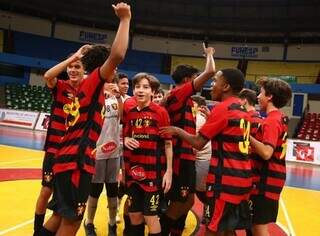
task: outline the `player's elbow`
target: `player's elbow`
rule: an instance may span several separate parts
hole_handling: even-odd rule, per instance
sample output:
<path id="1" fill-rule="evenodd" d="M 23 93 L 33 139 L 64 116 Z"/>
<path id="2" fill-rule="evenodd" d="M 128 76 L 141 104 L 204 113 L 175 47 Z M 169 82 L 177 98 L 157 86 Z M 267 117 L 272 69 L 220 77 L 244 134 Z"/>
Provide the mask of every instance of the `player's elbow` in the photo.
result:
<path id="1" fill-rule="evenodd" d="M 112 58 L 110 58 L 115 65 L 119 65 L 124 59 L 126 54 L 125 50 L 124 52 L 121 52 L 121 50 L 115 50 L 114 52 L 110 54 L 110 57 Z"/>
<path id="2" fill-rule="evenodd" d="M 265 160 L 269 160 L 272 156 L 273 152 L 274 151 L 269 149 L 269 148 L 264 150 L 263 151 L 261 157 Z"/>

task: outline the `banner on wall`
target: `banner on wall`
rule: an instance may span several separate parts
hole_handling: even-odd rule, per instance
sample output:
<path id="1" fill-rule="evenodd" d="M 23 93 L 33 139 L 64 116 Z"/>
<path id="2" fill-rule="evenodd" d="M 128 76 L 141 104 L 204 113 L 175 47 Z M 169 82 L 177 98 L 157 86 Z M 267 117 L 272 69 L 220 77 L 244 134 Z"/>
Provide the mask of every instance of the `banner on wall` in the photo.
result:
<path id="1" fill-rule="evenodd" d="M 315 142 L 303 140 L 292 139 L 288 139 L 287 144 L 286 160 L 293 161 L 308 163 L 319 164 L 320 166 L 320 142 Z"/>
<path id="2" fill-rule="evenodd" d="M 24 111 L 13 110 L 5 109 L 0 109 L 0 125 L 18 127 L 30 129 L 34 129 L 39 114 L 38 112 Z"/>
<path id="3" fill-rule="evenodd" d="M 250 58 L 254 58 L 258 57 L 259 48 L 257 47 L 239 46 L 235 46 L 231 47 L 231 56 L 234 57 Z"/>
<path id="4" fill-rule="evenodd" d="M 35 130 L 46 131 L 47 131 L 49 124 L 50 119 L 50 115 L 49 113 L 45 113 L 41 112 L 39 116 L 38 120 L 35 127 Z"/>
<path id="5" fill-rule="evenodd" d="M 86 31 L 82 31 L 82 29 L 79 33 L 79 40 L 85 42 L 95 43 L 104 44 L 107 42 L 107 34 L 103 33 L 92 32 Z"/>

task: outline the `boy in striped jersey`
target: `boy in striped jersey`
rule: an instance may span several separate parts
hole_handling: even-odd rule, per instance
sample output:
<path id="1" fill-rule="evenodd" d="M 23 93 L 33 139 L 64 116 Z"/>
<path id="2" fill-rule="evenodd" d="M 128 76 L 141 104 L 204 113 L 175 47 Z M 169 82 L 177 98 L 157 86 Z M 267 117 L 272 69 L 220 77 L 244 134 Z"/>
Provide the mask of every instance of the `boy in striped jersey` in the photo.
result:
<path id="1" fill-rule="evenodd" d="M 211 219 L 206 231 L 206 236 L 217 235 L 234 235 L 234 229 L 248 227 L 248 217 L 242 213 L 242 208 L 248 209 L 247 200 L 252 187 L 251 172 L 251 164 L 248 157 L 250 128 L 249 117 L 246 111 L 241 105 L 240 99 L 237 96 L 242 89 L 244 84 L 244 76 L 238 69 L 224 69 L 219 71 L 215 75 L 211 94 L 214 101 L 222 101 L 214 107 L 206 122 L 199 131 L 198 135 L 192 135 L 177 127 L 166 127 L 160 132 L 176 135 L 190 144 L 196 149 L 201 150 L 208 141 L 211 140 L 212 149 L 212 153 L 207 181 L 207 203 L 210 209 L 206 210 L 206 214 Z"/>
<path id="2" fill-rule="evenodd" d="M 171 231 L 171 235 L 181 235 L 185 225 L 185 222 L 188 212 L 194 204 L 195 182 L 196 177 L 195 168 L 195 160 L 196 158 L 192 146 L 180 138 L 174 137 L 173 140 L 173 148 L 174 152 L 173 159 L 173 182 L 172 187 L 168 195 L 170 202 L 166 213 L 161 216 L 162 235 L 167 236 Z M 193 104 L 191 96 L 197 93 L 214 74 L 215 70 L 215 66 L 213 56 L 215 50 L 211 47 L 206 48 L 203 43 L 203 49 L 206 59 L 206 64 L 205 69 L 200 75 L 198 69 L 197 69 L 189 65 L 178 65 L 172 75 L 172 77 L 176 83 L 176 87 L 168 93 L 164 102 L 164 106 L 167 110 L 170 116 L 170 120 L 171 124 L 185 130 L 190 134 L 196 134 L 196 125 L 195 118 L 192 112 Z"/>
<path id="3" fill-rule="evenodd" d="M 172 178 L 172 150 L 171 135 L 159 135 L 159 128 L 165 126 L 169 125 L 169 116 L 166 110 L 162 107 L 152 102 L 152 95 L 155 90 L 153 81 L 154 77 L 145 73 L 139 73 L 132 80 L 136 105 L 129 108 L 125 118 L 124 144 L 128 150 L 125 155 L 125 171 L 129 210 L 129 214 L 131 223 L 129 235 L 136 236 L 144 236 L 144 221 L 147 225 L 149 230 L 149 235 L 157 236 L 161 236 L 161 228 L 158 215 L 160 199 L 162 188 L 165 193 L 170 190 Z M 162 169 L 161 157 L 163 153 L 163 148 L 165 149 L 166 163 L 166 169 Z"/>
<path id="4" fill-rule="evenodd" d="M 103 87 L 104 83 L 112 80 L 116 67 L 120 64 L 124 57 L 128 46 L 130 21 L 131 15 L 130 6 L 124 3 L 117 3 L 113 8 L 120 21 L 117 33 L 109 55 L 108 51 L 100 56 L 100 48 L 94 46 L 83 55 L 80 56 L 85 68 L 90 73 L 79 87 L 73 101 L 65 107 L 64 111 L 68 113 L 65 124 L 66 126 L 66 132 L 60 141 L 60 146 L 55 154 L 54 159 L 53 171 L 55 180 L 54 185 L 53 198 L 48 207 L 54 211 L 53 215 L 49 219 L 41 230 L 40 235 L 44 236 L 51 235 L 75 235 L 78 230 L 86 208 L 86 203 L 89 193 L 92 176 L 95 171 L 95 159 L 93 155 L 93 151 L 96 146 L 96 142 L 100 134 L 104 116 L 104 102 Z M 51 82 L 57 82 L 54 77 Z"/>
<path id="5" fill-rule="evenodd" d="M 44 79 L 47 87 L 51 90 L 53 99 L 48 130 L 44 147 L 45 155 L 42 167 L 42 185 L 36 205 L 34 225 L 34 236 L 38 235 L 42 227 L 48 202 L 49 199 L 52 193 L 53 177 L 53 173 L 52 168 L 54 155 L 60 146 L 59 144 L 66 131 L 65 121 L 67 114 L 64 110 L 65 105 L 70 104 L 75 96 L 76 92 L 84 77 L 84 68 L 82 62 L 78 59 L 89 49 L 89 44 L 82 47 L 75 53 L 62 62 L 48 70 L 44 75 Z M 69 79 L 67 80 L 56 79 L 66 68 Z"/>
<path id="6" fill-rule="evenodd" d="M 255 137 L 250 136 L 250 140 L 253 151 L 256 154 L 253 160 L 254 185 L 253 194 L 251 198 L 253 209 L 253 222 L 252 233 L 256 236 L 269 236 L 267 224 L 271 222 L 275 222 L 278 214 L 278 206 L 280 195 L 284 185 L 286 177 L 286 167 L 285 163 L 286 145 L 288 126 L 288 118 L 279 110 L 288 103 L 292 96 L 292 92 L 289 84 L 284 81 L 277 79 L 264 78 L 259 81 L 261 88 L 258 98 L 260 108 L 267 113 L 267 117 L 263 121 Z"/>

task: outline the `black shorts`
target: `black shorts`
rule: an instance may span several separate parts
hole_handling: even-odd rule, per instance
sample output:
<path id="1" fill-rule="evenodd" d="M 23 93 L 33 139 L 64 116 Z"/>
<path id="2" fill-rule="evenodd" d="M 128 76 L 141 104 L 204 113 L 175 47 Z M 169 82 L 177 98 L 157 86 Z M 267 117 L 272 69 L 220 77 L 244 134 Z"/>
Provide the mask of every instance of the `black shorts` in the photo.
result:
<path id="1" fill-rule="evenodd" d="M 48 203 L 48 208 L 52 210 L 64 218 L 77 221 L 82 219 L 86 208 L 86 204 L 89 194 L 92 175 L 82 170 L 72 170 L 56 174 L 54 180 L 54 187 L 53 196 L 52 200 Z M 80 176 L 79 182 L 78 186 L 75 186 L 72 180 L 72 175 L 78 173 Z"/>
<path id="2" fill-rule="evenodd" d="M 269 199 L 262 195 L 252 195 L 250 199 L 250 200 L 252 204 L 253 212 L 253 224 L 267 224 L 271 222 L 276 222 L 278 211 L 279 201 Z"/>
<path id="3" fill-rule="evenodd" d="M 141 188 L 138 184 L 133 184 L 127 188 L 128 194 L 128 198 L 129 212 L 141 212 L 146 216 L 151 216 L 158 215 L 160 209 L 159 209 L 161 197 L 160 192 L 161 191 L 151 192 L 147 192 Z"/>
<path id="4" fill-rule="evenodd" d="M 248 201 L 243 201 L 239 204 L 234 204 L 226 202 L 220 199 L 213 199 L 213 202 L 209 203 L 205 212 L 205 216 L 208 220 L 209 224 L 207 226 L 208 229 L 213 232 L 221 232 L 229 230 L 243 229 L 247 229 L 251 228 L 251 214 L 249 206 Z"/>
<path id="5" fill-rule="evenodd" d="M 43 160 L 42 169 L 42 186 L 45 186 L 51 188 L 53 187 L 53 170 L 52 170 L 54 158 L 54 154 L 46 152 Z"/>
<path id="6" fill-rule="evenodd" d="M 172 185 L 170 190 L 167 195 L 170 200 L 172 201 L 185 202 L 187 199 L 190 193 L 195 193 L 196 172 L 195 165 L 195 161 L 185 160 L 180 160 L 180 162 L 179 175 L 173 174 L 172 179 Z"/>

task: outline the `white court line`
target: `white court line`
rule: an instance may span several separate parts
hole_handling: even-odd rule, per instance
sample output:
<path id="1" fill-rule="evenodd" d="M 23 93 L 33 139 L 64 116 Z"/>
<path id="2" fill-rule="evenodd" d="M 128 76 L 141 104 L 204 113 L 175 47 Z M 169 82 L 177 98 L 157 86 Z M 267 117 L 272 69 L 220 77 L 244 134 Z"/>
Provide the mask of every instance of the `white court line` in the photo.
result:
<path id="1" fill-rule="evenodd" d="M 25 226 L 34 222 L 34 219 L 32 219 L 27 221 L 26 221 L 22 223 L 16 225 L 7 229 L 0 231 L 0 235 L 3 235 L 9 232 L 16 230 Z M 53 213 L 48 213 L 44 216 L 48 217 L 47 216 L 52 214 Z"/>
<path id="2" fill-rule="evenodd" d="M 290 236 L 289 229 L 288 231 L 287 227 L 284 226 L 284 225 L 277 221 L 276 223 L 286 234 L 286 235 Z"/>
<path id="3" fill-rule="evenodd" d="M 0 162 L 0 167 L 6 167 L 1 165 L 12 164 L 26 162 L 32 161 L 35 160 L 40 160 L 44 158 L 42 158 L 38 157 L 40 158 L 34 158 L 21 160 L 13 161 L 4 162 Z"/>
<path id="4" fill-rule="evenodd" d="M 296 236 L 295 232 L 293 228 L 293 226 L 289 217 L 289 215 L 283 200 L 280 196 L 279 203 L 280 201 L 280 205 L 284 213 L 284 215 L 288 225 L 289 233 L 290 236 Z"/>

